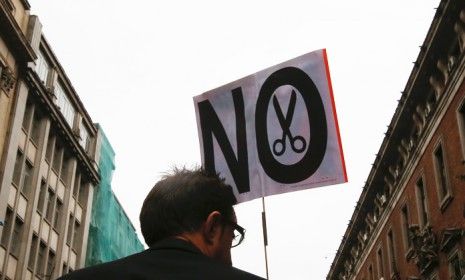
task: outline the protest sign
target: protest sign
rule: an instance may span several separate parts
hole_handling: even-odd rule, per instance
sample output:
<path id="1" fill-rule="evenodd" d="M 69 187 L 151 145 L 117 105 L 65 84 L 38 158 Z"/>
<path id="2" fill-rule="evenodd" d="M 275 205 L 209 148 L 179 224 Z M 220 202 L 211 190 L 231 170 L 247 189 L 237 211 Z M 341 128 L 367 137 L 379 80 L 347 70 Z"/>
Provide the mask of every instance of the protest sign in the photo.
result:
<path id="1" fill-rule="evenodd" d="M 346 182 L 347 178 L 332 91 L 326 54 L 326 50 L 318 50 L 261 71 L 202 94 L 194 98 L 203 166 L 208 170 L 220 173 L 233 188 L 238 201 L 242 202 L 270 195 Z"/>

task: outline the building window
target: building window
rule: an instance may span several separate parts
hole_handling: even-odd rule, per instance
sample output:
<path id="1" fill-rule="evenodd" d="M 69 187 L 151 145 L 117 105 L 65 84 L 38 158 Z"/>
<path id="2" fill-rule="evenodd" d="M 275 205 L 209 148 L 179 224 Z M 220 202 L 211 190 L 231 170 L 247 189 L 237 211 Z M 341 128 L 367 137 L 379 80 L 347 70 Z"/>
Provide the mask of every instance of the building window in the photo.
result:
<path id="1" fill-rule="evenodd" d="M 55 254 L 51 251 L 49 251 L 49 254 L 47 264 L 47 269 L 45 277 L 47 279 L 51 279 L 55 266 Z"/>
<path id="2" fill-rule="evenodd" d="M 26 106 L 23 119 L 22 126 L 23 130 L 28 134 L 30 138 L 36 145 L 38 144 L 40 139 L 41 133 L 42 116 L 37 109 L 37 107 L 32 104 L 30 100 L 28 100 Z"/>
<path id="3" fill-rule="evenodd" d="M 51 163 L 53 150 L 54 150 L 55 142 L 55 137 L 53 137 L 51 131 L 50 134 L 49 138 L 47 142 L 47 147 L 46 151 L 45 158 L 49 163 Z"/>
<path id="4" fill-rule="evenodd" d="M 424 227 L 428 222 L 428 208 L 427 201 L 424 184 L 422 178 L 421 178 L 417 181 L 416 188 L 417 203 L 418 207 L 419 217 L 421 227 Z"/>
<path id="5" fill-rule="evenodd" d="M 382 248 L 379 248 L 377 252 L 378 271 L 378 278 L 384 277 L 384 260 L 383 255 Z"/>
<path id="6" fill-rule="evenodd" d="M 19 256 L 20 251 L 21 247 L 21 240 L 23 229 L 23 221 L 16 217 L 13 232 L 11 243 L 11 251 L 10 249 L 11 254 L 18 258 Z"/>
<path id="7" fill-rule="evenodd" d="M 85 206 L 86 204 L 85 198 L 86 198 L 88 182 L 87 184 L 85 180 L 84 181 L 81 175 L 81 182 L 78 193 L 78 203 L 79 201 L 80 205 Z"/>
<path id="8" fill-rule="evenodd" d="M 69 183 L 71 179 L 72 171 L 72 158 L 66 151 L 63 156 L 61 174 L 60 172 L 60 177 L 65 186 L 69 186 Z"/>
<path id="9" fill-rule="evenodd" d="M 45 200 L 45 196 L 47 191 L 47 186 L 45 181 L 43 180 L 42 179 L 40 189 L 38 202 L 37 209 L 38 212 L 43 213 L 43 209 Z"/>
<path id="10" fill-rule="evenodd" d="M 369 269 L 369 274 L 370 280 L 375 280 L 374 274 L 373 267 L 374 266 L 370 265 L 368 271 Z"/>
<path id="11" fill-rule="evenodd" d="M 58 199 L 56 204 L 55 211 L 53 226 L 57 231 L 59 231 L 60 225 L 61 216 L 63 205 L 63 203 L 59 200 Z"/>
<path id="12" fill-rule="evenodd" d="M 449 188 L 450 190 L 448 179 L 447 171 L 442 145 L 439 145 L 436 149 L 434 153 L 434 160 L 436 179 L 438 189 L 439 199 L 441 206 L 441 210 L 445 206 L 445 202 L 446 204 L 449 197 L 450 199 L 450 193 Z"/>
<path id="13" fill-rule="evenodd" d="M 459 128 L 461 139 L 462 147 L 463 161 L 465 161 L 465 100 L 460 107 L 457 114 Z"/>
<path id="14" fill-rule="evenodd" d="M 57 106 L 58 106 L 66 121 L 67 121 L 71 128 L 73 128 L 75 114 L 76 114 L 75 110 L 73 106 L 65 92 L 62 86 L 58 81 L 55 86 L 55 91 L 57 98 Z"/>
<path id="15" fill-rule="evenodd" d="M 18 150 L 17 153 L 17 155 L 14 167 L 13 176 L 12 182 L 17 186 L 20 186 L 20 182 L 22 169 L 23 160 L 23 156 L 22 152 Z"/>
<path id="16" fill-rule="evenodd" d="M 25 196 L 27 199 L 32 191 L 33 177 L 33 166 L 28 160 L 24 160 L 24 156 L 22 152 L 18 150 L 13 172 L 13 176 L 12 181 Z"/>
<path id="17" fill-rule="evenodd" d="M 62 271 L 62 275 L 63 275 L 67 274 L 67 270 L 68 268 L 66 263 L 63 263 Z"/>
<path id="18" fill-rule="evenodd" d="M 407 205 L 404 205 L 401 210 L 401 214 L 402 232 L 403 242 L 404 248 L 407 253 L 411 247 L 411 240 L 409 237 L 409 229 L 410 223 L 408 207 Z"/>
<path id="19" fill-rule="evenodd" d="M 63 149 L 62 145 L 57 141 L 55 141 L 55 147 L 53 157 L 52 167 L 56 173 L 59 173 L 60 171 L 62 159 Z"/>
<path id="20" fill-rule="evenodd" d="M 458 251 L 456 251 L 451 255 L 450 255 L 448 259 L 449 265 L 450 280 L 461 280 L 464 275 L 465 275 L 465 271 Z"/>
<path id="21" fill-rule="evenodd" d="M 77 198 L 79 192 L 80 184 L 81 186 L 80 180 L 81 182 L 81 176 L 79 172 L 76 172 L 75 180 L 74 183 L 73 194 L 74 198 Z"/>
<path id="22" fill-rule="evenodd" d="M 24 130 L 24 131 L 28 132 L 29 131 L 30 121 L 32 117 L 33 111 L 33 104 L 30 103 L 28 99 L 28 102 L 27 102 L 23 118 L 22 126 Z"/>
<path id="23" fill-rule="evenodd" d="M 85 177 L 78 172 L 76 172 L 75 180 L 74 182 L 73 195 L 74 197 L 81 206 L 86 206 L 86 200 L 88 192 L 88 186 L 89 184 Z"/>
<path id="24" fill-rule="evenodd" d="M 394 239 L 393 232 L 391 229 L 388 233 L 388 249 L 389 259 L 390 263 L 389 264 L 391 275 L 393 275 L 397 273 L 397 267 L 396 254 L 394 246 Z"/>
<path id="25" fill-rule="evenodd" d="M 40 244 L 38 254 L 38 261 L 36 275 L 41 279 L 42 279 L 44 275 L 46 256 L 46 245 L 42 242 L 40 242 Z"/>
<path id="26" fill-rule="evenodd" d="M 73 243 L 72 248 L 76 250 L 76 252 L 79 248 L 80 242 L 80 237 L 79 233 L 80 225 L 77 220 L 75 220 L 74 225 L 73 239 Z"/>
<path id="27" fill-rule="evenodd" d="M 4 221 L 2 236 L 1 240 L 1 244 L 6 248 L 8 245 L 9 237 L 13 224 L 13 213 L 10 208 L 7 208 L 7 209 Z"/>
<path id="28" fill-rule="evenodd" d="M 38 238 L 34 233 L 33 235 L 30 250 L 28 264 L 28 268 L 32 271 L 34 270 L 36 253 L 37 253 L 38 239 Z"/>
<path id="29" fill-rule="evenodd" d="M 40 51 L 39 50 L 37 62 L 36 71 L 40 79 L 44 84 L 45 85 L 47 84 L 47 80 L 49 73 L 50 68 L 49 64 L 45 58 L 44 54 Z"/>
<path id="30" fill-rule="evenodd" d="M 90 138 L 89 133 L 85 125 L 82 125 L 81 129 L 80 130 L 80 140 L 79 142 L 82 147 L 83 147 L 86 152 L 89 152 L 90 142 Z"/>
<path id="31" fill-rule="evenodd" d="M 35 113 L 32 122 L 32 126 L 30 136 L 32 141 L 38 146 L 41 134 L 41 132 L 42 116 L 39 114 L 37 110 L 35 110 Z"/>
<path id="32" fill-rule="evenodd" d="M 70 214 L 68 224 L 67 235 L 66 244 L 69 245 L 71 244 L 71 242 L 73 231 L 73 226 L 74 222 L 72 214 L 71 216 Z"/>
<path id="33" fill-rule="evenodd" d="M 32 186 L 33 182 L 32 183 L 33 173 L 33 166 L 28 162 L 30 161 L 26 161 L 23 173 L 23 179 L 21 189 L 21 191 L 27 199 L 30 195 L 32 190 Z"/>
<path id="34" fill-rule="evenodd" d="M 55 193 L 50 189 L 48 189 L 48 196 L 46 214 L 46 218 L 50 223 L 54 220 L 52 220 L 54 211 Z"/>

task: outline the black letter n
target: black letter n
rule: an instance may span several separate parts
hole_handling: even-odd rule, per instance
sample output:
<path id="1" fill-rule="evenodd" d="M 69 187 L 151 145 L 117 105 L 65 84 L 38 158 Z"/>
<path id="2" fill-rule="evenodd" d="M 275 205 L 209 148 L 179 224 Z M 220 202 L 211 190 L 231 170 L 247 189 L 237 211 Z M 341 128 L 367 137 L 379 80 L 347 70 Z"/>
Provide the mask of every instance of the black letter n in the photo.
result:
<path id="1" fill-rule="evenodd" d="M 216 172 L 214 159 L 213 134 L 217 141 L 238 189 L 239 193 L 242 193 L 250 191 L 249 175 L 248 170 L 248 159 L 246 135 L 244 105 L 243 97 L 241 87 L 232 90 L 232 94 L 234 105 L 236 120 L 236 131 L 237 153 L 237 159 L 226 135 L 224 128 L 220 121 L 211 104 L 208 100 L 203 101 L 198 103 L 198 109 L 199 113 L 203 144 L 204 156 L 204 168 L 210 172 Z"/>

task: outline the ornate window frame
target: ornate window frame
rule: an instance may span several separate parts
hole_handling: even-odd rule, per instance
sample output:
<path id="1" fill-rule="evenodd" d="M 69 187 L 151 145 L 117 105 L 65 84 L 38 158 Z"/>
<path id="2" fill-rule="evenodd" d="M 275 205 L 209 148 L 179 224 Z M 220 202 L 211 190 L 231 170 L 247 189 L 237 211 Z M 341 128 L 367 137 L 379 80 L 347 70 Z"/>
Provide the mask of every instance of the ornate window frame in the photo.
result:
<path id="1" fill-rule="evenodd" d="M 441 135 L 434 146 L 432 157 L 434 170 L 435 179 L 437 195 L 440 208 L 441 212 L 444 212 L 452 200 L 453 198 L 453 193 L 452 193 L 450 177 L 446 151 L 445 147 L 445 143 Z M 437 162 L 439 161 L 437 155 L 440 151 L 442 163 Z M 444 175 L 441 169 L 444 169 Z M 443 168 L 438 165 L 442 164 Z"/>

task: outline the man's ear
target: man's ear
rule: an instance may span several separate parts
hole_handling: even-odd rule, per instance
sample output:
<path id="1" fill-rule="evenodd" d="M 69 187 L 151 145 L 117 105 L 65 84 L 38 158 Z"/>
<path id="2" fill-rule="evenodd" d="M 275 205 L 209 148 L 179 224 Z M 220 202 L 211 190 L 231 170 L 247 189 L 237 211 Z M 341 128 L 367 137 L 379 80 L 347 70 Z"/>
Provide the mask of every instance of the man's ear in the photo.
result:
<path id="1" fill-rule="evenodd" d="M 220 234 L 221 234 L 222 224 L 222 216 L 220 212 L 218 211 L 212 211 L 208 216 L 202 228 L 202 234 L 204 239 L 206 243 L 210 245 L 213 244 L 219 233 Z"/>

